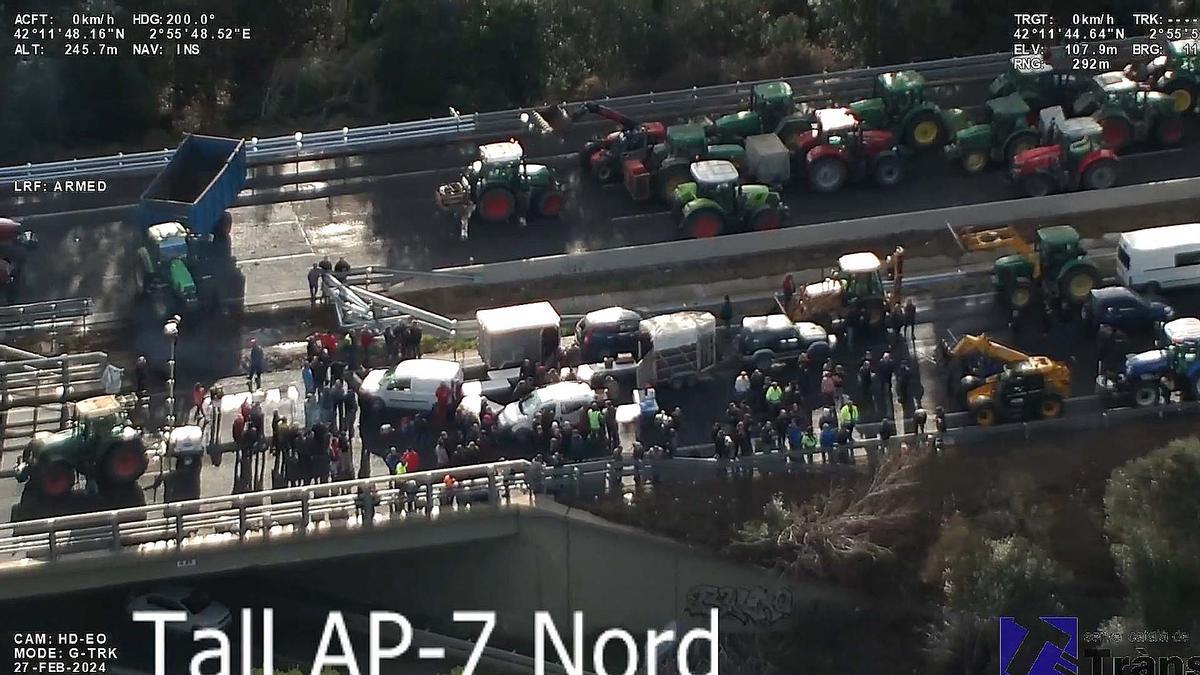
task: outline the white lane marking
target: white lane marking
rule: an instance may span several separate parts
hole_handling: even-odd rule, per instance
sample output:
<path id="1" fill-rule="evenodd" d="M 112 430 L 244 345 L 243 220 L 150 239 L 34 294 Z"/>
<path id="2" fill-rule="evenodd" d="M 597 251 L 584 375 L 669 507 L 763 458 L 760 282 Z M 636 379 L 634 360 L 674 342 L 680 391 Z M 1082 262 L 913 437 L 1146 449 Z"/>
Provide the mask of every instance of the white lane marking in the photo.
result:
<path id="1" fill-rule="evenodd" d="M 654 212 L 628 215 L 610 218 L 610 222 L 633 220 L 661 217 L 663 215 L 670 214 L 670 210 L 663 210 Z"/>

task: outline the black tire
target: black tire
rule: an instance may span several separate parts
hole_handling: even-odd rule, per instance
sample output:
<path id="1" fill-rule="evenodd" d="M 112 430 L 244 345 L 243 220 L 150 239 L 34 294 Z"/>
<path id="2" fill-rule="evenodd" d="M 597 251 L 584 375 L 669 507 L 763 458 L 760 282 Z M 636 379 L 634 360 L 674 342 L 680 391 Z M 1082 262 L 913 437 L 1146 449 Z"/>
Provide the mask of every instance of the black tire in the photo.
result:
<path id="1" fill-rule="evenodd" d="M 1137 385 L 1132 395 L 1132 401 L 1135 407 L 1145 407 L 1157 404 L 1159 400 L 1159 388 L 1157 382 L 1142 382 Z"/>
<path id="2" fill-rule="evenodd" d="M 898 184 L 903 180 L 905 173 L 905 169 L 904 164 L 900 157 L 894 154 L 885 154 L 876 158 L 873 169 L 874 179 L 877 184 L 882 187 L 892 187 Z"/>
<path id="3" fill-rule="evenodd" d="M 1027 196 L 1034 197 L 1040 197 L 1048 195 L 1054 192 L 1056 186 L 1055 182 L 1051 176 L 1044 172 L 1037 172 L 1028 174 L 1021 178 L 1021 186 L 1023 191 Z"/>
<path id="4" fill-rule="evenodd" d="M 709 238 L 718 236 L 725 231 L 726 224 L 724 216 L 721 212 L 714 208 L 699 208 L 687 214 L 682 221 L 682 228 L 685 233 L 693 238 Z"/>
<path id="5" fill-rule="evenodd" d="M 1059 296 L 1075 306 L 1085 304 L 1089 299 L 1091 291 L 1097 287 L 1100 281 L 1100 275 L 1096 268 L 1089 265 L 1081 265 L 1071 269 L 1058 280 Z"/>
<path id="6" fill-rule="evenodd" d="M 749 219 L 749 229 L 753 231 L 777 230 L 782 226 L 782 213 L 776 208 L 769 206 L 764 206 L 757 210 Z"/>
<path id="7" fill-rule="evenodd" d="M 1039 419 L 1054 419 L 1062 416 L 1063 410 L 1063 401 L 1062 397 L 1055 394 L 1045 394 L 1039 406 Z"/>
<path id="8" fill-rule="evenodd" d="M 829 358 L 831 350 L 827 341 L 820 341 L 814 343 L 807 348 L 806 353 L 812 364 L 817 365 L 821 364 Z"/>
<path id="9" fill-rule="evenodd" d="M 845 184 L 848 177 L 849 169 L 845 161 L 835 156 L 824 156 L 808 164 L 808 174 L 811 187 L 818 192 L 829 193 L 839 191 Z"/>
<path id="10" fill-rule="evenodd" d="M 1039 140 L 1038 134 L 1033 129 L 1019 133 L 1009 140 L 1005 148 L 1005 158 L 1007 164 L 1011 164 L 1012 159 L 1018 154 L 1023 151 L 1037 147 Z"/>
<path id="11" fill-rule="evenodd" d="M 41 496 L 52 499 L 62 497 L 69 494 L 76 480 L 74 467 L 64 460 L 56 460 L 46 463 L 39 463 L 34 466 L 31 475 L 31 483 Z"/>
<path id="12" fill-rule="evenodd" d="M 565 196 L 560 190 L 547 190 L 537 194 L 533 201 L 531 210 L 534 215 L 545 218 L 556 218 L 560 216 L 565 204 Z"/>
<path id="13" fill-rule="evenodd" d="M 1154 137 L 1156 142 L 1159 147 L 1168 148 L 1179 146 L 1183 141 L 1185 130 L 1185 126 L 1182 117 L 1175 115 L 1160 118 L 1155 125 L 1154 132 Z"/>
<path id="14" fill-rule="evenodd" d="M 988 427 L 993 426 L 999 422 L 999 411 L 993 402 L 989 399 L 985 399 L 977 402 L 971 406 L 970 410 L 972 418 L 976 425 L 983 427 Z"/>
<path id="15" fill-rule="evenodd" d="M 484 223 L 503 223 L 510 220 L 516 210 L 516 199 L 512 192 L 503 187 L 492 187 L 481 192 L 476 203 L 478 207 L 475 212 Z M 504 204 L 508 205 L 501 209 Z M 496 206 L 491 206 L 494 202 Z"/>
<path id="16" fill-rule="evenodd" d="M 133 483 L 144 473 L 147 464 L 144 448 L 140 442 L 118 443 L 108 452 L 103 461 L 102 467 L 103 477 L 106 483 L 110 485 L 128 485 Z"/>
<path id="17" fill-rule="evenodd" d="M 934 112 L 927 110 L 917 114 L 911 121 L 905 131 L 904 139 L 907 145 L 914 150 L 921 151 L 943 146 L 947 136 L 946 129 L 942 122 Z M 919 142 L 916 137 L 918 127 L 926 123 L 936 124 L 937 132 L 933 139 L 927 142 Z"/>
<path id="18" fill-rule="evenodd" d="M 611 183 L 616 181 L 620 175 L 618 160 L 614 156 L 609 158 L 596 164 L 592 165 L 591 170 L 593 176 L 598 183 L 605 184 Z"/>
<path id="19" fill-rule="evenodd" d="M 770 371 L 774 363 L 773 357 L 767 354 L 761 354 L 755 358 L 753 363 L 755 368 L 765 373 Z"/>
<path id="20" fill-rule="evenodd" d="M 1013 309 L 1020 310 L 1025 309 L 1033 305 L 1037 299 L 1037 285 L 1029 278 L 1022 277 L 1015 280 L 1011 286 L 1007 289 L 1004 296 L 1006 305 Z"/>
<path id="21" fill-rule="evenodd" d="M 1101 159 L 1088 166 L 1082 177 L 1081 184 L 1087 189 L 1094 190 L 1112 188 L 1116 184 L 1118 172 L 1116 161 L 1109 159 Z"/>

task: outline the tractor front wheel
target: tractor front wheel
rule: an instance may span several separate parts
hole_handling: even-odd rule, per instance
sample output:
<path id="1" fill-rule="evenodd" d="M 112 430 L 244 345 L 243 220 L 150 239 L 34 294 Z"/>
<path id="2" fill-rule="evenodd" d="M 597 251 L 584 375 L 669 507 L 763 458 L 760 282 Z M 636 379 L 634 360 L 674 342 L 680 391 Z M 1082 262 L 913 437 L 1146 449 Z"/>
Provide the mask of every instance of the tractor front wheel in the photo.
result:
<path id="1" fill-rule="evenodd" d="M 1063 409 L 1063 402 L 1062 398 L 1054 394 L 1046 394 L 1043 398 L 1039 406 L 1039 414 L 1042 419 L 1053 419 L 1061 416 Z"/>
<path id="2" fill-rule="evenodd" d="M 943 145 L 946 134 L 943 126 L 936 114 L 927 110 L 915 116 L 910 122 L 905 135 L 907 144 L 915 150 L 922 151 Z"/>
<path id="3" fill-rule="evenodd" d="M 989 163 L 989 158 L 986 152 L 977 150 L 975 151 L 969 151 L 964 154 L 961 160 L 961 166 L 964 171 L 969 174 L 975 174 L 982 173 L 987 167 Z"/>
<path id="4" fill-rule="evenodd" d="M 139 443 L 121 443 L 110 450 L 104 460 L 102 469 L 104 478 L 110 485 L 127 485 L 133 483 L 144 473 L 146 466 L 145 452 Z"/>
<path id="5" fill-rule="evenodd" d="M 893 154 L 886 154 L 878 157 L 875 162 L 874 169 L 874 176 L 876 183 L 882 187 L 891 187 L 901 182 L 904 176 L 904 166 L 902 160 L 897 156 Z"/>
<path id="6" fill-rule="evenodd" d="M 502 187 L 487 188 L 479 197 L 477 211 L 484 222 L 491 223 L 502 223 L 511 219 L 516 207 L 515 197 L 511 191 Z"/>
<path id="7" fill-rule="evenodd" d="M 819 158 L 809 164 L 808 170 L 810 183 L 814 190 L 827 193 L 836 192 L 844 186 L 848 176 L 848 167 L 844 161 L 837 157 L 829 156 Z"/>
<path id="8" fill-rule="evenodd" d="M 763 206 L 750 217 L 750 228 L 754 231 L 776 230 L 780 228 L 782 223 L 782 215 L 778 209 L 768 206 Z"/>
<path id="9" fill-rule="evenodd" d="M 1019 134 L 1010 139 L 1005 149 L 1005 155 L 1006 161 L 1010 164 L 1015 156 L 1030 149 L 1037 147 L 1038 141 L 1038 136 L 1035 131 L 1030 130 Z"/>
<path id="10" fill-rule="evenodd" d="M 73 467 L 65 461 L 57 460 L 45 464 L 39 463 L 33 470 L 32 482 L 42 496 L 49 498 L 59 498 L 69 493 L 75 482 L 75 472 Z"/>
<path id="11" fill-rule="evenodd" d="M 1009 307 L 1015 310 L 1022 310 L 1032 305 L 1036 298 L 1037 292 L 1033 280 L 1023 277 L 1015 280 L 1010 288 L 1007 289 L 1005 299 Z"/>
<path id="12" fill-rule="evenodd" d="M 720 235 L 724 228 L 724 216 L 718 210 L 711 208 L 701 208 L 693 211 L 684 218 L 683 229 L 691 236 L 698 239 L 715 237 Z"/>
<path id="13" fill-rule="evenodd" d="M 1084 265 L 1075 267 L 1066 272 L 1059 280 L 1059 295 L 1074 305 L 1082 305 L 1086 303 L 1092 290 L 1097 287 L 1099 280 L 1098 271 L 1093 267 Z"/>
<path id="14" fill-rule="evenodd" d="M 1123 117 L 1110 116 L 1099 119 L 1099 123 L 1102 128 L 1102 136 L 1104 145 L 1110 149 L 1120 151 L 1130 144 L 1133 138 L 1133 128 L 1131 123 Z"/>
<path id="15" fill-rule="evenodd" d="M 977 425 L 983 427 L 989 427 L 995 425 L 998 421 L 999 416 L 998 411 L 994 403 L 989 400 L 981 401 L 972 406 L 971 413 L 974 420 Z"/>
<path id="16" fill-rule="evenodd" d="M 611 156 L 606 158 L 598 163 L 592 165 L 591 171 L 596 181 L 602 184 L 607 184 L 615 181 L 619 175 L 617 158 Z"/>
<path id="17" fill-rule="evenodd" d="M 1200 100 L 1200 88 L 1195 87 L 1184 82 L 1176 82 L 1169 87 L 1166 92 L 1172 97 L 1174 110 L 1182 115 L 1191 112 L 1196 108 L 1198 100 Z"/>
<path id="18" fill-rule="evenodd" d="M 1182 118 L 1177 116 L 1162 117 L 1155 126 L 1154 133 L 1155 139 L 1158 145 L 1162 147 L 1174 147 L 1182 144 L 1184 133 L 1184 123 Z"/>
<path id="19" fill-rule="evenodd" d="M 658 188 L 659 197 L 663 203 L 669 204 L 673 202 L 676 188 L 689 180 L 688 169 L 686 166 L 678 166 L 661 170 L 659 175 L 658 184 Z"/>
<path id="20" fill-rule="evenodd" d="M 1117 163 L 1110 159 L 1103 159 L 1095 162 L 1086 169 L 1082 177 L 1082 185 L 1087 189 L 1096 190 L 1109 188 L 1115 186 L 1117 179 Z"/>
<path id="21" fill-rule="evenodd" d="M 539 216 L 549 218 L 554 218 L 560 215 L 565 202 L 565 198 L 562 192 L 557 190 L 548 190 L 537 195 L 534 201 L 533 208 L 534 213 Z"/>
<path id="22" fill-rule="evenodd" d="M 1033 197 L 1040 197 L 1045 196 L 1054 191 L 1055 185 L 1054 179 L 1048 174 L 1044 172 L 1036 172 L 1025 175 L 1021 180 L 1021 186 L 1026 195 Z"/>
<path id="23" fill-rule="evenodd" d="M 1135 407 L 1145 407 L 1157 404 L 1159 399 L 1159 388 L 1157 382 L 1143 382 L 1138 385 L 1134 391 L 1132 398 Z"/>

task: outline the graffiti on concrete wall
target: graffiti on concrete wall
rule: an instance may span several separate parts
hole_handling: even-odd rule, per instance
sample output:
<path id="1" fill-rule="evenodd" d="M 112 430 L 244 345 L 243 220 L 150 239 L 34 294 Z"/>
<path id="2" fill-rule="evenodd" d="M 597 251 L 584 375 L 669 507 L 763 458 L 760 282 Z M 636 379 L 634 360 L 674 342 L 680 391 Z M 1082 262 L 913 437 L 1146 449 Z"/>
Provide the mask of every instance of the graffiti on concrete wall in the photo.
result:
<path id="1" fill-rule="evenodd" d="M 706 617 L 712 608 L 716 608 L 721 618 L 735 621 L 747 627 L 768 628 L 792 616 L 794 602 L 792 590 L 786 586 L 774 589 L 758 586 L 753 587 L 700 585 L 691 588 L 687 593 L 685 610 L 688 615 L 694 617 Z"/>

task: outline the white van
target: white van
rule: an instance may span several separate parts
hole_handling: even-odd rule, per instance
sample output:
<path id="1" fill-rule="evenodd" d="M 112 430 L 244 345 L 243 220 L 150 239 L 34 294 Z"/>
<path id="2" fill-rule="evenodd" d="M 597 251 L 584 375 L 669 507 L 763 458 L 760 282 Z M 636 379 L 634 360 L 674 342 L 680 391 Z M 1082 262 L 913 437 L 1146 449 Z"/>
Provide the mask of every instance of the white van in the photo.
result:
<path id="1" fill-rule="evenodd" d="M 1200 285 L 1200 223 L 1191 223 L 1144 229 L 1121 234 L 1117 249 L 1117 276 L 1122 285 L 1138 290 L 1156 291 Z"/>
<path id="2" fill-rule="evenodd" d="M 402 361 L 393 368 L 372 370 L 364 379 L 360 389 L 376 412 L 385 409 L 418 412 L 429 412 L 436 406 L 436 390 L 444 384 L 450 389 L 452 406 L 460 396 L 464 377 L 462 365 L 458 362 L 431 358 L 419 358 Z"/>
<path id="3" fill-rule="evenodd" d="M 588 383 L 575 381 L 565 381 L 548 385 L 537 389 L 519 401 L 508 404 L 499 415 L 498 425 L 501 432 L 514 434 L 519 437 L 531 433 L 539 415 L 544 411 L 553 412 L 555 420 L 560 423 L 569 422 L 577 428 L 582 422 L 586 409 L 597 400 L 596 393 Z"/>

